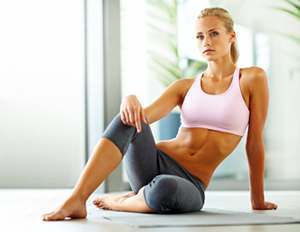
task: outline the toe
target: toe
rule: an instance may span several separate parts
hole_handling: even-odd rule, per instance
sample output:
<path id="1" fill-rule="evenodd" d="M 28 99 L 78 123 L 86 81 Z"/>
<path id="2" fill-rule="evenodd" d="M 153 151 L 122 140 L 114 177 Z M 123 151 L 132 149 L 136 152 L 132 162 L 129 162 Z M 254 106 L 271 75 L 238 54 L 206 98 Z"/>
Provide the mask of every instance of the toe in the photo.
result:
<path id="1" fill-rule="evenodd" d="M 61 212 L 54 212 L 56 213 L 51 213 L 53 214 L 46 215 L 45 219 L 48 221 L 62 220 L 66 218 L 65 217 L 63 213 Z"/>
<path id="2" fill-rule="evenodd" d="M 52 213 L 47 213 L 42 215 L 42 219 L 44 220 L 48 220 L 47 219 L 49 216 L 50 215 L 54 212 L 50 212 Z"/>
<path id="3" fill-rule="evenodd" d="M 101 203 L 101 198 L 98 197 L 94 199 L 93 202 L 95 204 L 99 203 L 100 201 Z"/>
<path id="4" fill-rule="evenodd" d="M 97 206 L 101 205 L 103 203 L 100 201 L 96 202 L 95 201 L 94 205 Z"/>
<path id="5" fill-rule="evenodd" d="M 52 219 L 52 214 L 51 213 L 46 215 L 45 214 L 44 219 L 46 221 L 48 221 Z"/>
<path id="6" fill-rule="evenodd" d="M 46 215 L 42 215 L 42 220 L 45 221 L 46 221 Z"/>
<path id="7" fill-rule="evenodd" d="M 96 203 L 96 207 L 101 208 L 103 207 L 103 204 L 101 203 L 97 204 Z"/>

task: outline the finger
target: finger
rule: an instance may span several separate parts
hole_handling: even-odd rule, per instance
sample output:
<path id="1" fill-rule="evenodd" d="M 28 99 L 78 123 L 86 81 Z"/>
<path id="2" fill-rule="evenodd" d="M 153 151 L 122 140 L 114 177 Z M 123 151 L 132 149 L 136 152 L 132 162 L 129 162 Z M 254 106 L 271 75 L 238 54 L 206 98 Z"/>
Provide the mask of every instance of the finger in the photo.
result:
<path id="1" fill-rule="evenodd" d="M 127 112 L 129 116 L 129 121 L 132 125 L 134 121 L 133 120 L 133 114 L 129 108 L 127 108 Z"/>
<path id="2" fill-rule="evenodd" d="M 140 108 L 137 113 L 137 120 L 139 128 L 139 132 L 141 132 L 142 128 L 141 123 L 141 121 Z"/>
<path id="3" fill-rule="evenodd" d="M 123 111 L 121 111 L 120 114 L 121 121 L 125 124 L 126 124 L 125 120 L 125 116 Z"/>
<path id="4" fill-rule="evenodd" d="M 274 209 L 275 208 L 275 204 L 271 203 L 270 202 L 267 206 L 268 209 Z"/>
<path id="5" fill-rule="evenodd" d="M 146 111 L 142 110 L 141 115 L 143 120 L 147 125 L 148 123 L 148 122 L 146 118 L 145 112 Z"/>
<path id="6" fill-rule="evenodd" d="M 135 110 L 134 112 L 135 126 L 136 127 L 138 134 L 140 130 L 138 123 L 137 114 L 137 113 Z"/>
<path id="7" fill-rule="evenodd" d="M 125 119 L 125 123 L 128 124 L 129 120 L 129 116 L 127 110 L 127 109 L 126 107 L 123 111 L 123 112 Z"/>
<path id="8" fill-rule="evenodd" d="M 145 119 L 148 125 L 149 124 L 150 124 L 148 117 L 145 115 Z"/>
<path id="9" fill-rule="evenodd" d="M 125 108 L 126 116 L 126 123 L 129 124 L 130 124 L 130 112 L 129 108 Z"/>

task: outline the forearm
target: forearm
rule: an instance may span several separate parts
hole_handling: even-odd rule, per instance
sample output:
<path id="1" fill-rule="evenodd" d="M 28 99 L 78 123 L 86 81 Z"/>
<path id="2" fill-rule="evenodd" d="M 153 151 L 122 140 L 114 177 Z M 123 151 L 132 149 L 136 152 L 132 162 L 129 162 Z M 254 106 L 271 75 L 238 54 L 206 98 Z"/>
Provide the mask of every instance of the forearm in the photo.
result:
<path id="1" fill-rule="evenodd" d="M 151 124 L 159 120 L 167 115 L 174 107 L 170 108 L 165 108 L 167 107 L 162 108 L 154 104 L 151 104 L 151 105 L 145 108 L 144 109 L 145 115 L 149 123 L 150 124 Z"/>
<path id="2" fill-rule="evenodd" d="M 264 156 L 265 158 L 263 145 L 259 146 L 256 146 L 256 151 L 249 151 L 248 154 L 249 169 L 250 185 L 251 199 L 251 203 L 255 205 L 256 204 L 264 203 Z"/>

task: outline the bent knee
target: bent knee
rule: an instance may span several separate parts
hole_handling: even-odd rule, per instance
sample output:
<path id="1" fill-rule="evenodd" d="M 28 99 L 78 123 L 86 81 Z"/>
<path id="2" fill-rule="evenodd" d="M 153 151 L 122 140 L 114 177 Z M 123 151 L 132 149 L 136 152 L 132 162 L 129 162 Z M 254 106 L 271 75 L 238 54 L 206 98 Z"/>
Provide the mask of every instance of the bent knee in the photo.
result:
<path id="1" fill-rule="evenodd" d="M 154 209 L 158 212 L 168 212 L 176 208 L 176 200 L 174 194 L 175 192 L 176 194 L 177 186 L 177 182 L 173 178 L 168 175 L 159 175 L 152 179 L 152 180 L 149 184 L 145 186 L 144 192 L 145 198 L 146 203 L 148 204 L 150 208 Z"/>
<path id="2" fill-rule="evenodd" d="M 145 186 L 144 193 L 145 200 L 149 207 L 156 210 L 156 212 L 161 213 L 177 213 L 197 211 L 201 210 L 204 204 L 203 198 L 201 196 L 200 192 L 197 190 L 190 194 L 188 189 L 184 190 L 186 194 L 182 194 L 182 187 L 174 176 L 170 175 L 159 175 L 152 179 L 152 180 L 149 184 Z"/>

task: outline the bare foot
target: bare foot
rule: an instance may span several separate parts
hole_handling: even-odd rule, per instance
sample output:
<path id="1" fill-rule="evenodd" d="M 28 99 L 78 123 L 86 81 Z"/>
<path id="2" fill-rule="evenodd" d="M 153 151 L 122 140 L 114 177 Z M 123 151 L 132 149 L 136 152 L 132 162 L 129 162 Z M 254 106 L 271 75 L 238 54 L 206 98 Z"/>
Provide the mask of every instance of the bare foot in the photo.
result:
<path id="1" fill-rule="evenodd" d="M 59 207 L 55 210 L 49 213 L 43 215 L 42 218 L 45 221 L 64 220 L 67 218 L 75 219 L 76 218 L 84 218 L 87 216 L 87 212 L 85 202 L 84 203 L 81 199 L 74 197 L 70 197 Z"/>
<path id="2" fill-rule="evenodd" d="M 124 200 L 135 195 L 136 195 L 133 191 L 125 194 L 110 194 L 97 197 L 93 200 L 93 204 L 99 208 L 113 210 L 117 210 L 115 206 L 118 204 L 122 203 Z"/>
<path id="3" fill-rule="evenodd" d="M 98 197 L 92 202 L 98 207 L 104 209 L 114 210 L 117 211 L 136 212 L 147 213 L 156 211 L 153 209 L 149 208 L 145 201 L 143 193 L 144 186 L 139 190 L 137 194 L 133 192 L 131 192 L 126 194 L 110 195 Z"/>

